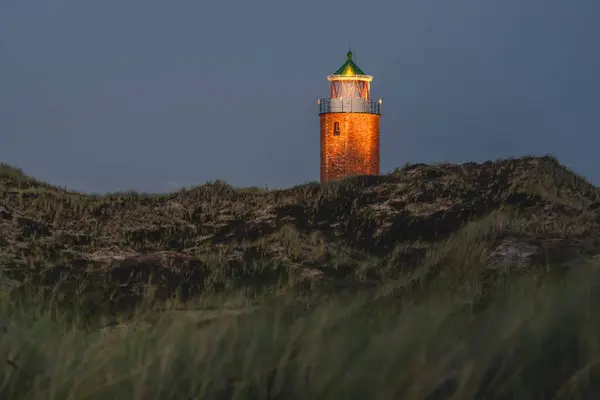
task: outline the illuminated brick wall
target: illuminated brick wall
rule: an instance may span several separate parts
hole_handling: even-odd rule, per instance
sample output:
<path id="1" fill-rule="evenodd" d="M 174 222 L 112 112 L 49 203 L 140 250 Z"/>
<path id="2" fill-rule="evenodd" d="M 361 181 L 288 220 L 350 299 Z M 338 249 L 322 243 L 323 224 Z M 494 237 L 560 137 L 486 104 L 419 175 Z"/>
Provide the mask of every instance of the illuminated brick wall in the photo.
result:
<path id="1" fill-rule="evenodd" d="M 327 113 L 320 115 L 321 169 L 321 182 L 342 178 L 347 176 L 364 175 L 380 175 L 380 115 L 363 113 Z M 340 129 L 338 136 L 334 131 L 336 121 Z"/>

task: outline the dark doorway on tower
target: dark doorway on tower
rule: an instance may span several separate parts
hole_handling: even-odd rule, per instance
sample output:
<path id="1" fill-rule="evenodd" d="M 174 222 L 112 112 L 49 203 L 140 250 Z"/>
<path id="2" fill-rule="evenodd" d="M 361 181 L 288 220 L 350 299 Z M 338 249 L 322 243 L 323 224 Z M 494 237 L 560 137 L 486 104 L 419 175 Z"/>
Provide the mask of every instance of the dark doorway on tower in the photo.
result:
<path id="1" fill-rule="evenodd" d="M 339 122 L 334 122 L 334 136 L 339 136 L 340 134 L 340 129 Z"/>

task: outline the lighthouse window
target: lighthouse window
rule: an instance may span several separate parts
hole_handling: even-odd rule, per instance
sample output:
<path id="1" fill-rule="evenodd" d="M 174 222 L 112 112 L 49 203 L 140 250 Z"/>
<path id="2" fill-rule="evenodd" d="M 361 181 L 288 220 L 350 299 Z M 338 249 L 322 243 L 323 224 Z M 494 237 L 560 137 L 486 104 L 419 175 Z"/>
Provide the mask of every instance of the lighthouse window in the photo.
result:
<path id="1" fill-rule="evenodd" d="M 334 136 L 339 136 L 340 134 L 340 129 L 339 122 L 334 122 Z"/>

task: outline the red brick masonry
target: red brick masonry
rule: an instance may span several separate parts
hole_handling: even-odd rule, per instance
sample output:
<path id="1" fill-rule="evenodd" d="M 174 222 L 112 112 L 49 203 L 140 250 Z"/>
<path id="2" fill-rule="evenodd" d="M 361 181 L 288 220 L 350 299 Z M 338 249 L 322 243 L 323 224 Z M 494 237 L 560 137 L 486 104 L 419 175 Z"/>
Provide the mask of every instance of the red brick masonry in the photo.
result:
<path id="1" fill-rule="evenodd" d="M 380 175 L 380 115 L 363 113 L 327 113 L 320 115 L 321 166 L 321 182 L 324 182 L 349 176 L 362 175 Z M 339 136 L 334 135 L 334 123 L 339 122 Z"/>

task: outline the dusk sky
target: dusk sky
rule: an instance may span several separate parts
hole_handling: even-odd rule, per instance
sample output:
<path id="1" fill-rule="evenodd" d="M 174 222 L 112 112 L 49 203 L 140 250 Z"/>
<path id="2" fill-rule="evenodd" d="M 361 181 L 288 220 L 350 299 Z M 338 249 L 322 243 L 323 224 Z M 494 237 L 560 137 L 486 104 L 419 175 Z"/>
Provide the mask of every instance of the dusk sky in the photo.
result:
<path id="1" fill-rule="evenodd" d="M 0 0 L 0 159 L 44 181 L 78 190 L 100 192 L 132 189 L 159 193 L 220 178 L 236 186 L 286 187 L 319 179 L 319 124 L 317 98 L 329 96 L 327 77 L 345 62 L 349 43 L 355 53 L 354 61 L 366 73 L 374 76 L 371 96 L 384 99 L 381 126 L 381 166 L 383 174 L 408 162 L 467 162 L 531 154 L 551 154 L 596 184 L 600 183 L 600 0 L 477 0 L 303 1 L 263 0 L 245 1 L 137 0 Z"/>

